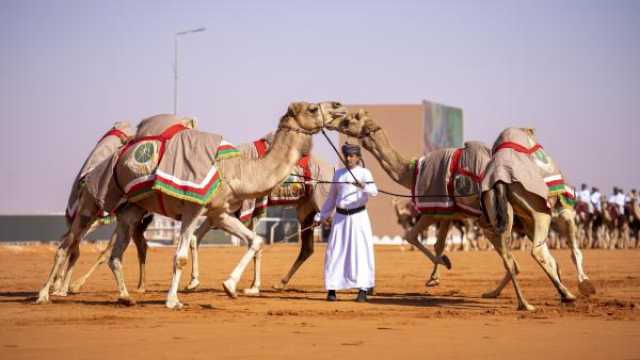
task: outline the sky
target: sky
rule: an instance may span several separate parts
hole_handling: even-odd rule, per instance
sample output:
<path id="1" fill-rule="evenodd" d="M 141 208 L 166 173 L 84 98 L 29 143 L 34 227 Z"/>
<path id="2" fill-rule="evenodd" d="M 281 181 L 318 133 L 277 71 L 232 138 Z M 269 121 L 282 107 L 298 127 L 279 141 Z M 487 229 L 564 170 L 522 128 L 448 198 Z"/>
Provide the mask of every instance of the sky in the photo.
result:
<path id="1" fill-rule="evenodd" d="M 640 186 L 640 169 L 636 155 L 640 142 L 640 1 L 333 1 L 150 1 L 114 0 L 107 1 L 1 0 L 0 5 L 0 115 L 3 126 L 0 145 L 0 214 L 25 214 L 63 212 L 74 177 L 97 140 L 116 121 L 136 122 L 157 113 L 173 113 L 175 32 L 203 27 L 207 30 L 179 37 L 179 115 L 196 116 L 202 130 L 218 133 L 235 144 L 251 141 L 274 129 L 290 102 L 335 100 L 347 104 L 418 104 L 424 99 L 463 108 L 465 138 L 492 144 L 499 132 L 507 126 L 536 127 L 539 140 L 572 183 L 596 185 L 608 193 L 614 184 L 628 189 Z M 327 160 L 335 159 L 322 137 L 316 136 L 315 151 Z"/>

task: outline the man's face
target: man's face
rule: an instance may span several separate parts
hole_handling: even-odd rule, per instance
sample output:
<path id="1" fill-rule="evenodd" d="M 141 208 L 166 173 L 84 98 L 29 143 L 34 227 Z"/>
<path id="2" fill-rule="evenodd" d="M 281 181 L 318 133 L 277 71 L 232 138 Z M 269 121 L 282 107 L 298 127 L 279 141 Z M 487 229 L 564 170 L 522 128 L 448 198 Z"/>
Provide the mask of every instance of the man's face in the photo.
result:
<path id="1" fill-rule="evenodd" d="M 360 158 L 357 154 L 348 154 L 346 158 L 347 164 L 348 167 L 351 168 L 356 167 L 354 166 L 358 165 L 358 160 L 359 162 Z"/>

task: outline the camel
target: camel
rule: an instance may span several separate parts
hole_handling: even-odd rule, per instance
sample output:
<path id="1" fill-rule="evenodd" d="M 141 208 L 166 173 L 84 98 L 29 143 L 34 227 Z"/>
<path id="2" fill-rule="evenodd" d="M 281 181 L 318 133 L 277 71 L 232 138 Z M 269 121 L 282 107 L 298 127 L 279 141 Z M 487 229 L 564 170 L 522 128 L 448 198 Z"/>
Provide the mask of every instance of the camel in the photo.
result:
<path id="1" fill-rule="evenodd" d="M 128 144 L 135 134 L 127 122 L 118 122 L 102 137 L 88 157 L 76 178 L 73 184 L 65 214 L 68 226 L 67 230 L 63 235 L 55 254 L 53 267 L 44 285 L 39 292 L 36 303 L 49 303 L 49 293 L 52 285 L 54 288 L 53 295 L 66 296 L 70 287 L 70 282 L 74 266 L 79 257 L 79 245 L 81 240 L 100 226 L 111 221 L 117 217 L 116 208 L 122 200 L 116 196 L 107 196 L 111 206 L 105 207 L 89 190 L 93 178 L 99 177 L 104 173 L 113 173 L 110 164 L 117 158 L 117 154 Z M 142 234 L 151 220 L 147 218 L 135 224 L 129 233 L 139 250 L 138 255 L 142 275 L 144 266 L 140 249 L 147 246 Z M 196 121 L 192 119 L 184 119 L 193 128 Z M 117 235 L 117 229 L 113 235 L 110 243 L 114 243 Z"/>
<path id="2" fill-rule="evenodd" d="M 386 172 L 398 183 L 409 189 L 414 189 L 415 162 L 408 161 L 391 146 L 384 130 L 371 119 L 366 112 L 361 110 L 357 114 L 352 114 L 342 120 L 330 123 L 327 128 L 339 131 L 349 136 L 358 138 L 364 147 L 376 157 Z M 486 218 L 479 216 L 478 224 L 503 259 L 508 257 L 512 260 L 503 262 L 508 273 L 507 281 L 512 278 L 518 299 L 518 309 L 532 310 L 535 308 L 527 303 L 513 275 L 511 263 L 516 261 L 510 255 L 506 246 L 508 235 L 496 232 L 495 221 L 487 223 Z M 408 241 L 417 247 L 436 264 L 442 261 L 434 256 L 416 240 L 417 234 L 434 221 L 433 214 L 428 216 L 423 215 L 418 222 L 405 236 Z M 557 286 L 563 301 L 572 301 L 576 298 L 556 279 L 551 278 L 552 282 Z M 446 233 L 444 225 L 439 232 L 436 247 L 438 255 L 443 251 Z M 474 210 L 471 204 L 479 207 L 475 201 L 461 204 L 467 212 L 458 213 L 449 216 L 455 219 L 456 217 L 464 218 L 470 210 Z M 485 293 L 482 297 L 493 297 L 498 296 L 500 292 L 495 290 Z M 542 260 L 540 251 L 535 246 L 532 254 L 534 258 Z M 483 149 L 479 144 L 475 144 L 476 151 Z M 583 287 L 590 284 L 585 276 Z M 484 172 L 483 167 L 477 170 L 476 175 Z M 546 238 L 548 232 L 547 228 L 542 239 Z M 436 273 L 437 267 L 432 274 L 432 279 Z M 540 243 L 539 238 L 534 244 Z M 484 205 L 494 205 L 488 202 Z M 533 232 L 527 233 L 532 236 Z M 544 259 L 548 253 L 547 249 Z"/>
<path id="3" fill-rule="evenodd" d="M 298 171 L 304 178 L 290 177 L 291 184 L 280 184 L 265 198 L 244 200 L 242 207 L 236 214 L 241 221 L 249 228 L 253 228 L 257 219 L 263 215 L 267 205 L 280 205 L 295 206 L 302 231 L 301 232 L 300 251 L 297 258 L 287 273 L 273 288 L 280 289 L 285 289 L 290 280 L 300 267 L 314 252 L 313 230 L 311 226 L 313 222 L 313 216 L 324 202 L 329 190 L 329 183 L 323 183 L 313 184 L 312 180 L 331 181 L 334 168 L 320 158 L 310 155 L 306 155 L 298 162 Z M 201 240 L 211 227 L 209 222 L 205 220 L 197 230 L 190 244 L 192 259 L 191 280 L 184 290 L 193 291 L 200 285 L 199 274 L 199 259 L 197 249 Z M 265 156 L 273 141 L 273 134 L 269 134 L 254 142 L 238 145 L 242 157 L 248 159 L 257 159 Z M 139 242 L 146 227 L 134 230 L 134 243 L 138 249 L 140 268 L 137 292 L 145 292 L 144 269 L 147 246 Z M 111 241 L 87 273 L 73 283 L 70 288 L 70 292 L 78 292 L 90 276 L 98 267 L 109 259 L 113 245 Z M 259 251 L 254 258 L 254 277 L 251 287 L 244 290 L 245 294 L 257 295 L 261 284 L 260 277 L 261 255 Z"/>
<path id="4" fill-rule="evenodd" d="M 582 255 L 578 246 L 576 232 L 575 211 L 573 207 L 573 191 L 564 181 L 561 174 L 553 161 L 536 141 L 534 129 L 508 128 L 502 132 L 494 144 L 492 161 L 487 168 L 485 177 L 482 184 L 482 201 L 488 217 L 503 244 L 512 231 L 514 215 L 519 219 L 527 235 L 533 243 L 532 255 L 547 274 L 559 292 L 563 302 L 570 302 L 576 299 L 560 281 L 558 265 L 548 250 L 546 242 L 552 217 L 552 213 L 556 213 L 560 232 L 567 235 L 572 251 L 572 259 L 576 267 L 580 290 L 586 297 L 596 292 L 582 267 Z M 507 269 L 507 273 L 495 290 L 484 295 L 488 297 L 498 296 L 508 281 L 512 281 L 519 299 L 523 299 L 515 277 L 518 272 L 517 262 L 506 249 L 497 249 Z M 525 301 L 521 306 L 534 308 Z"/>
<path id="5" fill-rule="evenodd" d="M 233 298 L 237 297 L 236 285 L 249 262 L 261 250 L 263 239 L 250 230 L 238 219 L 230 215 L 239 209 L 243 200 L 258 198 L 266 195 L 287 177 L 299 159 L 310 145 L 311 136 L 322 129 L 326 121 L 336 121 L 346 116 L 346 109 L 337 102 L 309 103 L 299 102 L 290 105 L 287 112 L 280 120 L 274 139 L 272 148 L 263 159 L 249 160 L 239 157 L 219 158 L 221 145 L 216 152 L 214 165 L 211 144 L 223 144 L 221 137 L 190 130 L 181 130 L 168 139 L 167 151 L 155 171 L 155 179 L 145 176 L 138 178 L 130 177 L 137 172 L 129 160 L 117 162 L 115 166 L 115 181 L 125 181 L 123 187 L 128 200 L 127 206 L 118 213 L 118 236 L 109 262 L 120 291 L 118 300 L 127 303 L 131 301 L 123 280 L 122 267 L 122 255 L 128 243 L 128 235 L 146 212 L 156 212 L 183 221 L 174 260 L 173 274 L 165 306 L 173 310 L 184 307 L 178 297 L 177 291 L 182 271 L 187 261 L 187 254 L 196 226 L 196 218 L 205 215 L 210 224 L 240 238 L 249 244 L 249 248 L 226 280 L 222 284 L 227 295 Z M 208 168 L 196 182 L 179 178 L 166 172 L 164 165 L 173 166 L 173 159 L 180 160 L 187 152 L 190 159 L 201 159 Z M 154 146 L 141 142 L 128 154 L 123 152 L 125 159 L 138 159 L 138 154 L 145 164 L 154 157 Z M 162 123 L 163 115 L 147 120 Z M 139 125 L 137 137 L 144 134 Z M 151 188 L 144 188 L 150 181 L 154 182 Z M 184 153 L 177 152 L 182 145 Z M 211 184 L 208 188 L 200 184 Z"/>
<path id="6" fill-rule="evenodd" d="M 628 237 L 628 232 L 629 228 L 624 216 L 619 216 L 616 205 L 608 203 L 607 199 L 603 196 L 600 199 L 600 210 L 595 209 L 592 218 L 592 232 L 594 233 L 595 237 L 591 243 L 591 248 L 614 249 L 618 243 L 621 236 L 625 236 Z"/>
<path id="7" fill-rule="evenodd" d="M 593 240 L 594 221 L 596 216 L 595 209 L 590 210 L 590 204 L 585 202 L 579 201 L 575 205 L 576 219 L 578 231 L 579 243 L 581 243 L 583 248 L 587 248 L 592 247 L 594 239 Z"/>

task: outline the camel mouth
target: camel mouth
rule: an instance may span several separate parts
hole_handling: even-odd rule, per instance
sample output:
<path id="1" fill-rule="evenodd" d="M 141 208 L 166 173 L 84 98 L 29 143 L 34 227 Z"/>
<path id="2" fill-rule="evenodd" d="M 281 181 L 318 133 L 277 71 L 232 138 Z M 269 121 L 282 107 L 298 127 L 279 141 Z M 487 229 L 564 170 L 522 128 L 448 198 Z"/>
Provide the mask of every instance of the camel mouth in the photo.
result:
<path id="1" fill-rule="evenodd" d="M 332 120 L 340 119 L 345 118 L 348 114 L 348 112 L 346 111 L 332 111 L 331 114 Z"/>

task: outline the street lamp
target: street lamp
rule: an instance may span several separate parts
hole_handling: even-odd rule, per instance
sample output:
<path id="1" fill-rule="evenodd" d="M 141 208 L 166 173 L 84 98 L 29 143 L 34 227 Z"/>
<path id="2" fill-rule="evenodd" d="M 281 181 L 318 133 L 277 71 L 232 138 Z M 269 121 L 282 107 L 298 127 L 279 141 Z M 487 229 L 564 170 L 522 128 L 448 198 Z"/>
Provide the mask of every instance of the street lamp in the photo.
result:
<path id="1" fill-rule="evenodd" d="M 177 115 L 178 105 L 178 81 L 179 75 L 178 58 L 179 60 L 178 51 L 178 40 L 180 36 L 182 36 L 193 33 L 206 31 L 206 28 L 204 27 L 194 29 L 175 33 L 174 46 L 174 56 L 175 54 L 174 63 L 174 115 Z"/>

